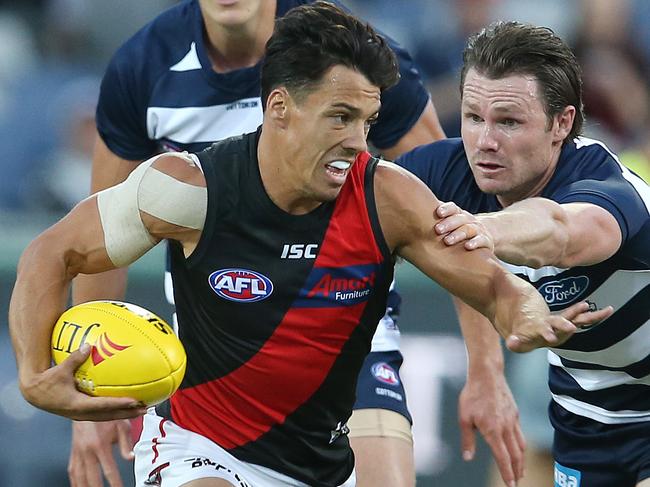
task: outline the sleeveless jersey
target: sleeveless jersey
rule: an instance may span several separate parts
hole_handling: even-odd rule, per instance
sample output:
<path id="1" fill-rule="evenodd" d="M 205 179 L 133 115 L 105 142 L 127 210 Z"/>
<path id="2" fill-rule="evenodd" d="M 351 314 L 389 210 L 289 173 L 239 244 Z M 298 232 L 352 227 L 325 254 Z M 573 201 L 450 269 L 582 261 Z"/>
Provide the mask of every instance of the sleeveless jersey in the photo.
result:
<path id="1" fill-rule="evenodd" d="M 255 131 L 262 121 L 262 109 L 260 97 L 260 65 L 219 74 L 212 69 L 204 39 L 202 13 L 196 0 L 182 2 L 166 11 L 140 30 L 117 51 L 110 62 L 102 81 L 96 116 L 98 132 L 111 151 L 120 157 L 131 160 L 146 159 L 159 152 L 185 150 L 197 152 L 222 139 Z M 430 99 L 410 54 L 388 36 L 384 36 L 397 56 L 400 72 L 399 84 L 382 93 L 379 119 L 371 127 L 368 138 L 375 147 L 381 149 L 393 146 L 414 126 Z M 399 350 L 399 331 L 396 325 L 400 304 L 400 296 L 394 290 L 390 295 L 388 308 L 373 339 L 373 351 Z M 292 7 L 310 3 L 314 0 L 277 0 L 276 16 L 281 17 Z M 165 275 L 165 290 L 169 303 L 174 304 L 170 275 Z"/>
<path id="2" fill-rule="evenodd" d="M 613 215 L 619 224 L 622 236 L 621 248 L 610 258 L 595 265 L 564 269 L 548 266 L 538 269 L 504 264 L 511 271 L 532 283 L 543 296 L 552 311 L 559 311 L 581 300 L 587 300 L 602 308 L 612 304 L 616 312 L 609 318 L 594 326 L 579 331 L 563 345 L 548 351 L 550 365 L 549 382 L 553 400 L 573 413 L 607 424 L 650 421 L 650 189 L 639 177 L 623 166 L 603 143 L 587 138 L 580 137 L 564 144 L 556 170 L 541 196 L 561 203 L 586 202 L 600 206 Z M 396 161 L 420 177 L 441 200 L 454 202 L 472 213 L 500 211 L 501 207 L 495 196 L 482 193 L 475 182 L 460 138 L 419 147 Z M 601 238 L 595 233 L 593 239 Z"/>
<path id="3" fill-rule="evenodd" d="M 181 426 L 206 436 L 241 460 L 270 468 L 314 486 L 334 486 L 342 483 L 350 476 L 354 461 L 348 441 L 346 423 L 354 404 L 356 380 L 379 319 L 383 315 L 393 272 L 393 261 L 380 229 L 374 200 L 373 179 L 376 161 L 365 152 L 357 158 L 337 199 L 301 216 L 287 214 L 274 205 L 263 188 L 257 161 L 257 133 L 225 140 L 198 154 L 208 186 L 208 208 L 205 228 L 195 251 L 187 260 L 178 244 L 172 244 L 171 260 L 180 336 L 188 354 L 187 372 L 179 391 L 157 411 Z"/>

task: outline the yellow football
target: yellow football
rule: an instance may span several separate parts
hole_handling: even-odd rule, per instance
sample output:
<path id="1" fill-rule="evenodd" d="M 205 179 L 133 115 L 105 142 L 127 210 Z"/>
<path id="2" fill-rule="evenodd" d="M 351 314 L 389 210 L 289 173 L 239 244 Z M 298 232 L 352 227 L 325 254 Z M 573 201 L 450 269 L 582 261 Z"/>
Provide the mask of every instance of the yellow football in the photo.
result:
<path id="1" fill-rule="evenodd" d="M 160 403 L 172 395 L 180 385 L 186 369 L 186 354 L 180 341 L 170 326 L 160 318 L 147 310 L 132 304 L 113 301 L 93 301 L 74 306 L 63 313 L 54 327 L 51 342 L 52 356 L 55 363 L 59 364 L 85 343 L 91 345 L 90 356 L 77 370 L 75 375 L 79 390 L 94 396 L 131 397 L 149 405 Z"/>

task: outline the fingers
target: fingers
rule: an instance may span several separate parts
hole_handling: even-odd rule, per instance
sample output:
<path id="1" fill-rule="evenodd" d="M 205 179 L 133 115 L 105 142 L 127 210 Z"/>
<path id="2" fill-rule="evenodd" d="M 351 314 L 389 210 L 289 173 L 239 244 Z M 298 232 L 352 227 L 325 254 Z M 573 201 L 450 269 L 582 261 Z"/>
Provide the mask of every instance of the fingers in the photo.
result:
<path id="1" fill-rule="evenodd" d="M 518 440 L 516 431 L 518 428 L 518 422 L 515 428 L 515 431 L 509 429 L 505 437 L 506 446 L 509 452 L 514 479 L 513 480 L 517 481 L 523 477 L 524 467 L 524 450 Z"/>
<path id="2" fill-rule="evenodd" d="M 437 207 L 436 212 L 436 216 L 442 219 L 461 212 L 464 211 L 453 202 L 441 202 L 441 204 Z"/>
<path id="3" fill-rule="evenodd" d="M 519 421 L 517 421 L 516 427 L 514 432 L 515 440 L 517 443 L 521 452 L 522 452 L 521 461 L 519 470 L 517 471 L 519 479 L 523 478 L 525 471 L 525 461 L 526 441 L 520 426 Z"/>
<path id="4" fill-rule="evenodd" d="M 514 473 L 513 464 L 510 454 L 506 445 L 500 438 L 499 441 L 490 441 L 494 439 L 485 437 L 491 449 L 495 462 L 503 480 L 509 486 L 515 487 L 517 478 Z"/>
<path id="5" fill-rule="evenodd" d="M 462 421 L 462 419 L 460 423 L 461 441 L 462 457 L 464 461 L 470 461 L 474 459 L 476 448 L 475 431 L 472 423 L 468 421 Z"/>
<path id="6" fill-rule="evenodd" d="M 537 348 L 559 346 L 568 340 L 578 329 L 572 322 L 559 315 L 547 317 L 547 325 L 533 334 L 529 335 L 525 333 L 514 333 L 507 338 L 505 343 L 509 350 L 518 353 L 522 353 L 530 351 Z"/>
<path id="7" fill-rule="evenodd" d="M 113 455 L 113 443 L 117 441 L 119 434 L 118 430 L 120 421 L 109 421 L 105 422 L 73 422 L 72 449 L 70 459 L 69 477 L 73 487 L 104 487 L 104 477 L 110 487 L 124 487 L 117 464 Z"/>
<path id="8" fill-rule="evenodd" d="M 585 301 L 581 301 L 562 311 L 561 316 L 570 321 L 575 325 L 579 327 L 587 327 L 603 321 L 613 314 L 614 310 L 612 306 L 608 306 L 602 309 L 598 309 L 592 310 L 591 304 Z"/>
<path id="9" fill-rule="evenodd" d="M 75 408 L 78 412 L 71 415 L 72 419 L 80 421 L 103 421 L 134 418 L 142 415 L 146 413 L 147 407 L 135 400 L 130 398 L 98 397 L 92 397 L 79 394 L 84 397 L 75 404 Z"/>
<path id="10" fill-rule="evenodd" d="M 124 487 L 121 478 L 119 469 L 113 455 L 112 450 L 109 443 L 107 448 L 101 448 L 99 451 L 99 461 L 104 475 L 110 487 Z"/>
<path id="11" fill-rule="evenodd" d="M 465 248 L 468 250 L 474 250 L 480 248 L 485 248 L 490 250 L 494 250 L 494 244 L 491 239 L 484 235 L 479 234 L 469 240 L 465 244 Z"/>
<path id="12" fill-rule="evenodd" d="M 83 484 L 84 486 L 91 487 L 103 487 L 104 485 L 101 470 L 100 462 L 98 459 L 97 454 L 93 451 L 85 451 L 82 457 L 83 462 L 82 467 L 87 484 Z"/>
<path id="13" fill-rule="evenodd" d="M 434 225 L 434 229 L 438 235 L 450 234 L 456 231 L 461 229 L 465 226 L 474 222 L 475 218 L 471 214 L 459 213 L 446 218 L 439 222 Z"/>
<path id="14" fill-rule="evenodd" d="M 79 368 L 88 357 L 90 353 L 91 348 L 89 344 L 85 343 L 77 350 L 71 353 L 59 366 L 63 369 L 69 371 L 71 374 Z"/>
<path id="15" fill-rule="evenodd" d="M 126 420 L 120 420 L 117 425 L 118 442 L 120 453 L 123 459 L 128 460 L 134 460 L 133 446 L 133 442 L 131 436 L 131 426 L 130 421 Z"/>

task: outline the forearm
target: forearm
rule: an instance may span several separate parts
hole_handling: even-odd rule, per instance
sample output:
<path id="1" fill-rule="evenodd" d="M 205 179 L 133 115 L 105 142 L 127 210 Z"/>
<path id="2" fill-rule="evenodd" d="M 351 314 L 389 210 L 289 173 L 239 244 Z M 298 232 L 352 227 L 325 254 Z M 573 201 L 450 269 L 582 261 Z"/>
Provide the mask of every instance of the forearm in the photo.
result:
<path id="1" fill-rule="evenodd" d="M 123 300 L 126 293 L 128 268 L 120 268 L 98 274 L 89 275 L 81 274 L 76 277 L 73 282 L 73 286 L 72 301 L 74 305 L 81 303 L 101 299 Z"/>
<path id="2" fill-rule="evenodd" d="M 531 198 L 514 204 L 499 212 L 478 215 L 478 219 L 484 224 L 494 241 L 494 252 L 499 259 L 512 264 L 529 266 L 536 268 L 546 265 L 553 265 L 560 266 L 566 257 L 570 233 L 568 227 L 568 217 L 562 206 L 555 202 L 544 198 Z"/>
<path id="3" fill-rule="evenodd" d="M 485 374 L 502 373 L 504 368 L 504 359 L 502 351 L 500 337 L 489 320 L 456 297 L 453 297 L 454 305 L 456 309 L 460 327 L 465 341 L 468 358 L 468 378 L 479 377 Z"/>
<path id="4" fill-rule="evenodd" d="M 42 239 L 36 239 L 25 251 L 19 262 L 17 276 L 9 308 L 9 329 L 16 357 L 21 388 L 24 392 L 32 377 L 50 367 L 51 362 L 50 341 L 51 331 L 56 321 L 65 308 L 67 300 L 70 281 L 72 277 L 68 271 L 64 259 L 57 259 L 49 254 Z"/>

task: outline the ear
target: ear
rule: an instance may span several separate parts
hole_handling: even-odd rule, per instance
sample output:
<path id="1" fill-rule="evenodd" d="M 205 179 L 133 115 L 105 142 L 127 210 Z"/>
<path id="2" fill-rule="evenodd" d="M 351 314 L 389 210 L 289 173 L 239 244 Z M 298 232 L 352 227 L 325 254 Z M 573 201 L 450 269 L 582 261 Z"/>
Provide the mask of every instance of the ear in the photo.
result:
<path id="1" fill-rule="evenodd" d="M 268 96 L 266 104 L 266 114 L 271 121 L 285 128 L 289 121 L 289 116 L 290 112 L 289 107 L 291 103 L 291 98 L 285 87 L 280 87 L 273 90 Z"/>
<path id="2" fill-rule="evenodd" d="M 571 105 L 567 105 L 560 113 L 555 116 L 554 131 L 554 141 L 563 141 L 567 138 L 573 127 L 576 111 L 575 107 Z"/>

